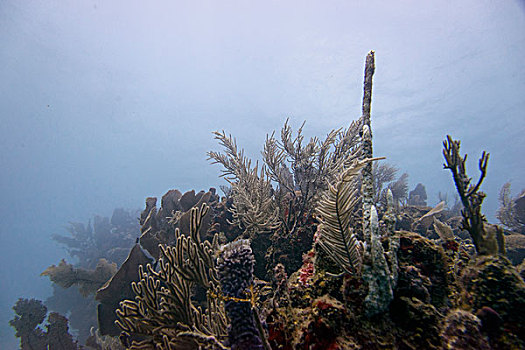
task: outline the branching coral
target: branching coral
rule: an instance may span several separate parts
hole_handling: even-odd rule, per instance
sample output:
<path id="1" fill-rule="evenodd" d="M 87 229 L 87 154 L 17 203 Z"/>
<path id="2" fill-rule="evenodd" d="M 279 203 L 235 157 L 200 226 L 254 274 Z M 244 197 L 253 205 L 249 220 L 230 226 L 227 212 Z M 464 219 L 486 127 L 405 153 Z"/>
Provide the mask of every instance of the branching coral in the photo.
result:
<path id="1" fill-rule="evenodd" d="M 373 163 L 373 169 L 374 187 L 376 194 L 375 202 L 377 203 L 379 201 L 379 197 L 383 191 L 383 188 L 388 186 L 389 183 L 395 180 L 398 169 L 397 167 L 387 164 L 383 164 Z"/>
<path id="2" fill-rule="evenodd" d="M 393 199 L 395 207 L 397 208 L 399 204 L 405 204 L 408 199 L 408 173 L 403 173 L 396 181 L 392 182 L 388 185 L 388 189 L 392 192 Z"/>
<path id="3" fill-rule="evenodd" d="M 141 281 L 131 284 L 136 295 L 135 300 L 125 300 L 117 311 L 119 327 L 123 330 L 122 339 L 132 349 L 143 349 L 157 346 L 163 349 L 174 347 L 177 342 L 185 341 L 211 349 L 223 349 L 221 342 L 225 337 L 227 324 L 222 303 L 216 296 L 219 294 L 218 279 L 214 263 L 214 254 L 218 247 L 218 235 L 215 235 L 213 243 L 206 241 L 202 242 L 198 234 L 202 221 L 210 208 L 204 203 L 200 208 L 191 209 L 190 235 L 186 235 L 176 230 L 176 242 L 174 246 L 160 245 L 161 254 L 156 269 L 151 264 L 140 268 Z M 197 285 L 207 289 L 207 307 L 205 311 L 192 300 L 192 291 Z M 147 338 L 142 341 L 132 340 L 137 334 Z"/>
<path id="4" fill-rule="evenodd" d="M 63 313 L 69 313 L 72 328 L 79 329 L 79 340 L 84 341 L 89 335 L 89 329 L 96 324 L 97 317 L 96 312 L 97 306 L 93 296 L 97 291 L 101 287 L 116 273 L 117 267 L 115 263 L 111 263 L 104 259 L 100 259 L 95 269 L 87 269 L 80 267 L 76 267 L 67 263 L 62 259 L 58 266 L 54 265 L 51 266 L 41 273 L 42 276 L 49 276 L 50 280 L 54 283 L 55 288 L 53 297 L 49 298 L 46 303 L 50 308 Z M 64 290 L 75 286 L 76 288 L 69 290 Z"/>
<path id="5" fill-rule="evenodd" d="M 303 145 L 304 137 L 302 133 L 304 122 L 297 132 L 297 136 L 293 138 L 291 129 L 287 120 L 281 131 L 281 141 L 276 140 L 273 134 L 267 138 L 262 155 L 268 170 L 268 174 L 272 181 L 278 185 L 278 196 L 282 196 L 288 193 L 294 196 L 300 195 L 301 199 L 299 216 L 303 214 L 309 215 L 320 195 L 321 191 L 327 188 L 327 184 L 334 179 L 341 169 L 349 167 L 353 161 L 360 156 L 360 138 L 359 134 L 360 122 L 354 122 L 345 130 L 332 130 L 322 142 L 314 136 L 307 144 Z"/>
<path id="6" fill-rule="evenodd" d="M 224 132 L 215 132 L 215 137 L 225 149 L 226 153 L 224 154 L 212 151 L 208 152 L 209 159 L 215 160 L 213 162 L 222 164 L 224 168 L 222 176 L 231 184 L 231 196 L 234 200 L 232 211 L 235 224 L 244 228 L 250 236 L 255 233 L 271 231 L 279 227 L 278 214 L 276 204 L 272 199 L 273 188 L 269 179 L 265 174 L 266 170 L 263 166 L 259 171 L 258 163 L 252 168 L 251 161 L 244 154 L 244 150 L 238 150 L 235 140 L 231 136 L 227 136 Z"/>
<path id="7" fill-rule="evenodd" d="M 463 221 L 462 220 L 463 229 L 467 230 L 471 236 L 477 252 L 481 255 L 486 255 L 505 254 L 504 240 L 502 231 L 498 226 L 488 224 L 485 217 L 481 212 L 481 206 L 485 197 L 484 193 L 479 191 L 481 185 L 486 175 L 487 166 L 489 158 L 489 154 L 484 151 L 479 161 L 480 178 L 476 184 L 471 184 L 472 178 L 467 177 L 465 163 L 467 156 L 461 157 L 460 153 L 460 141 L 453 140 L 449 135 L 443 143 L 444 146 L 443 153 L 445 160 L 444 168 L 451 171 L 459 195 L 464 208 L 462 211 Z"/>
<path id="8" fill-rule="evenodd" d="M 40 300 L 32 299 L 22 299 L 20 298 L 13 307 L 16 315 L 9 323 L 11 327 L 15 328 L 16 332 L 16 337 L 21 338 L 21 348 L 23 349 L 44 348 L 46 341 L 46 337 L 44 332 L 37 326 L 44 321 L 47 313 L 47 309 Z"/>
<path id="9" fill-rule="evenodd" d="M 379 203 L 383 206 L 386 206 L 386 201 L 387 191 L 390 190 L 392 194 L 396 209 L 400 204 L 404 204 L 407 200 L 408 194 L 408 174 L 404 173 L 396 179 L 396 175 L 398 171 L 397 167 L 387 164 L 383 164 L 373 163 L 373 173 L 375 197 L 374 202 Z"/>
<path id="10" fill-rule="evenodd" d="M 513 229 L 516 225 L 514 211 L 514 204 L 511 197 L 511 183 L 507 181 L 502 187 L 500 191 L 499 196 L 500 207 L 497 212 L 496 216 L 501 223 L 510 229 Z"/>

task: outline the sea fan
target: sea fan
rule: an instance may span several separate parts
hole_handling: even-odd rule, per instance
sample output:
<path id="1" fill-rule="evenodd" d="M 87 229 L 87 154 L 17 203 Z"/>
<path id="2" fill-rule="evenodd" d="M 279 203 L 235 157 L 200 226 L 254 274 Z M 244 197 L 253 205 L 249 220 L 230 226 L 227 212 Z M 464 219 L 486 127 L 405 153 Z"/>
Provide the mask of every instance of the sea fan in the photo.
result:
<path id="1" fill-rule="evenodd" d="M 362 262 L 362 243 L 357 239 L 352 226 L 352 213 L 354 212 L 359 201 L 360 188 L 358 184 L 357 177 L 362 168 L 370 162 L 380 158 L 373 158 L 354 162 L 351 166 L 342 173 L 334 185 L 330 185 L 320 201 L 316 210 L 321 223 L 319 227 L 319 236 L 317 242 L 320 247 L 346 272 L 355 273 L 360 271 Z"/>

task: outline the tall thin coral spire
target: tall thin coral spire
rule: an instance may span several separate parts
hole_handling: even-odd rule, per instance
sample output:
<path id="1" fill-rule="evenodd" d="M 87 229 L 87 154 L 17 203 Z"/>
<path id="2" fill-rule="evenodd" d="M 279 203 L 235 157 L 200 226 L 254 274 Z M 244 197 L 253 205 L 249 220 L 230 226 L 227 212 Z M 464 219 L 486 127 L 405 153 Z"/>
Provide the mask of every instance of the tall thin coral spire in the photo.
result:
<path id="1" fill-rule="evenodd" d="M 370 112 L 371 110 L 372 86 L 372 80 L 375 69 L 375 55 L 374 51 L 370 51 L 366 58 L 364 77 L 364 87 L 362 109 L 362 118 L 363 122 L 362 131 L 362 152 L 361 159 L 369 159 L 373 158 L 371 120 Z M 370 244 L 371 231 L 370 224 L 371 206 L 373 205 L 374 193 L 373 168 L 371 163 L 369 163 L 362 169 L 362 184 L 363 206 L 363 233 L 367 244 Z"/>

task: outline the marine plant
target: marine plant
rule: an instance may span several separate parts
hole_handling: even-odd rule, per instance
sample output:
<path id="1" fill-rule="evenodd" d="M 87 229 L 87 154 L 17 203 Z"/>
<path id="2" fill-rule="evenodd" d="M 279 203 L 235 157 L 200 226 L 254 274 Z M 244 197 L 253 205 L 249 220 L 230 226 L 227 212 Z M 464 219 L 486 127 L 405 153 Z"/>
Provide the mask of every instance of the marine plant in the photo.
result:
<path id="1" fill-rule="evenodd" d="M 374 186 L 376 194 L 375 203 L 379 202 L 380 196 L 386 188 L 388 188 L 389 183 L 393 182 L 399 169 L 392 165 L 385 163 L 381 164 L 377 163 L 373 163 L 373 168 Z"/>
<path id="2" fill-rule="evenodd" d="M 362 241 L 359 241 L 355 232 L 355 212 L 359 203 L 360 196 L 359 195 L 360 189 L 357 183 L 357 176 L 362 168 L 372 160 L 357 161 L 355 165 L 344 172 L 334 186 L 330 185 L 328 189 L 317 207 L 317 213 L 321 222 L 318 228 L 318 233 L 317 244 L 340 266 L 342 270 L 348 273 L 360 273 L 364 251 L 364 245 Z"/>
<path id="3" fill-rule="evenodd" d="M 311 249 L 317 222 L 313 216 L 317 202 L 320 200 L 322 192 L 328 188 L 328 183 L 336 178 L 341 169 L 348 168 L 361 154 L 361 138 L 362 119 L 358 119 L 345 129 L 331 130 L 323 141 L 315 137 L 305 143 L 302 124 L 295 136 L 287 120 L 281 130 L 279 139 L 274 133 L 267 136 L 262 154 L 263 164 L 251 161 L 245 154 L 243 149 L 239 149 L 234 138 L 223 131 L 214 133 L 215 137 L 224 149 L 224 153 L 212 151 L 208 152 L 209 159 L 223 166 L 222 176 L 228 181 L 231 187 L 228 196 L 232 203 L 229 209 L 232 215 L 232 223 L 240 229 L 244 238 L 251 238 L 256 260 L 255 274 L 263 279 L 270 276 L 275 265 L 282 262 L 290 274 L 302 264 L 302 254 Z"/>
<path id="4" fill-rule="evenodd" d="M 264 167 L 259 170 L 258 163 L 253 168 L 251 161 L 244 154 L 244 150 L 239 150 L 235 141 L 231 136 L 227 136 L 224 132 L 215 132 L 215 137 L 226 150 L 225 154 L 219 153 L 212 151 L 208 152 L 209 158 L 214 160 L 214 163 L 218 163 L 222 164 L 224 168 L 222 176 L 230 183 L 231 187 L 230 195 L 233 199 L 233 205 L 231 210 L 233 214 L 233 219 L 232 223 L 243 228 L 249 237 L 261 232 L 268 232 L 279 228 L 278 209 L 272 197 L 273 189 L 270 182 L 270 179 L 266 176 Z"/>

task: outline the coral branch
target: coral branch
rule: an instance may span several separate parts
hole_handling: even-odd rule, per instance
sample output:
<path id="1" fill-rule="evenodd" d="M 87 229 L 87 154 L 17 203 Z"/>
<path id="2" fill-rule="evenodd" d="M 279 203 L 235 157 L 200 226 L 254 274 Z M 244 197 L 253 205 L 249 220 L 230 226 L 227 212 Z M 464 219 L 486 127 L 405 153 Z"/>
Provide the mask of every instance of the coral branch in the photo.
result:
<path id="1" fill-rule="evenodd" d="M 481 255 L 489 255 L 504 254 L 505 250 L 502 230 L 495 226 L 489 225 L 481 211 L 481 206 L 486 194 L 478 191 L 486 175 L 489 154 L 484 151 L 478 163 L 481 174 L 475 186 L 471 184 L 472 179 L 467 176 L 466 171 L 465 162 L 468 156 L 461 157 L 460 152 L 460 141 L 453 140 L 448 134 L 446 139 L 443 143 L 444 148 L 443 153 L 445 160 L 444 169 L 450 169 L 459 195 L 464 208 L 462 211 L 463 221 L 462 220 L 463 229 L 467 230 L 471 236 L 477 252 Z"/>

